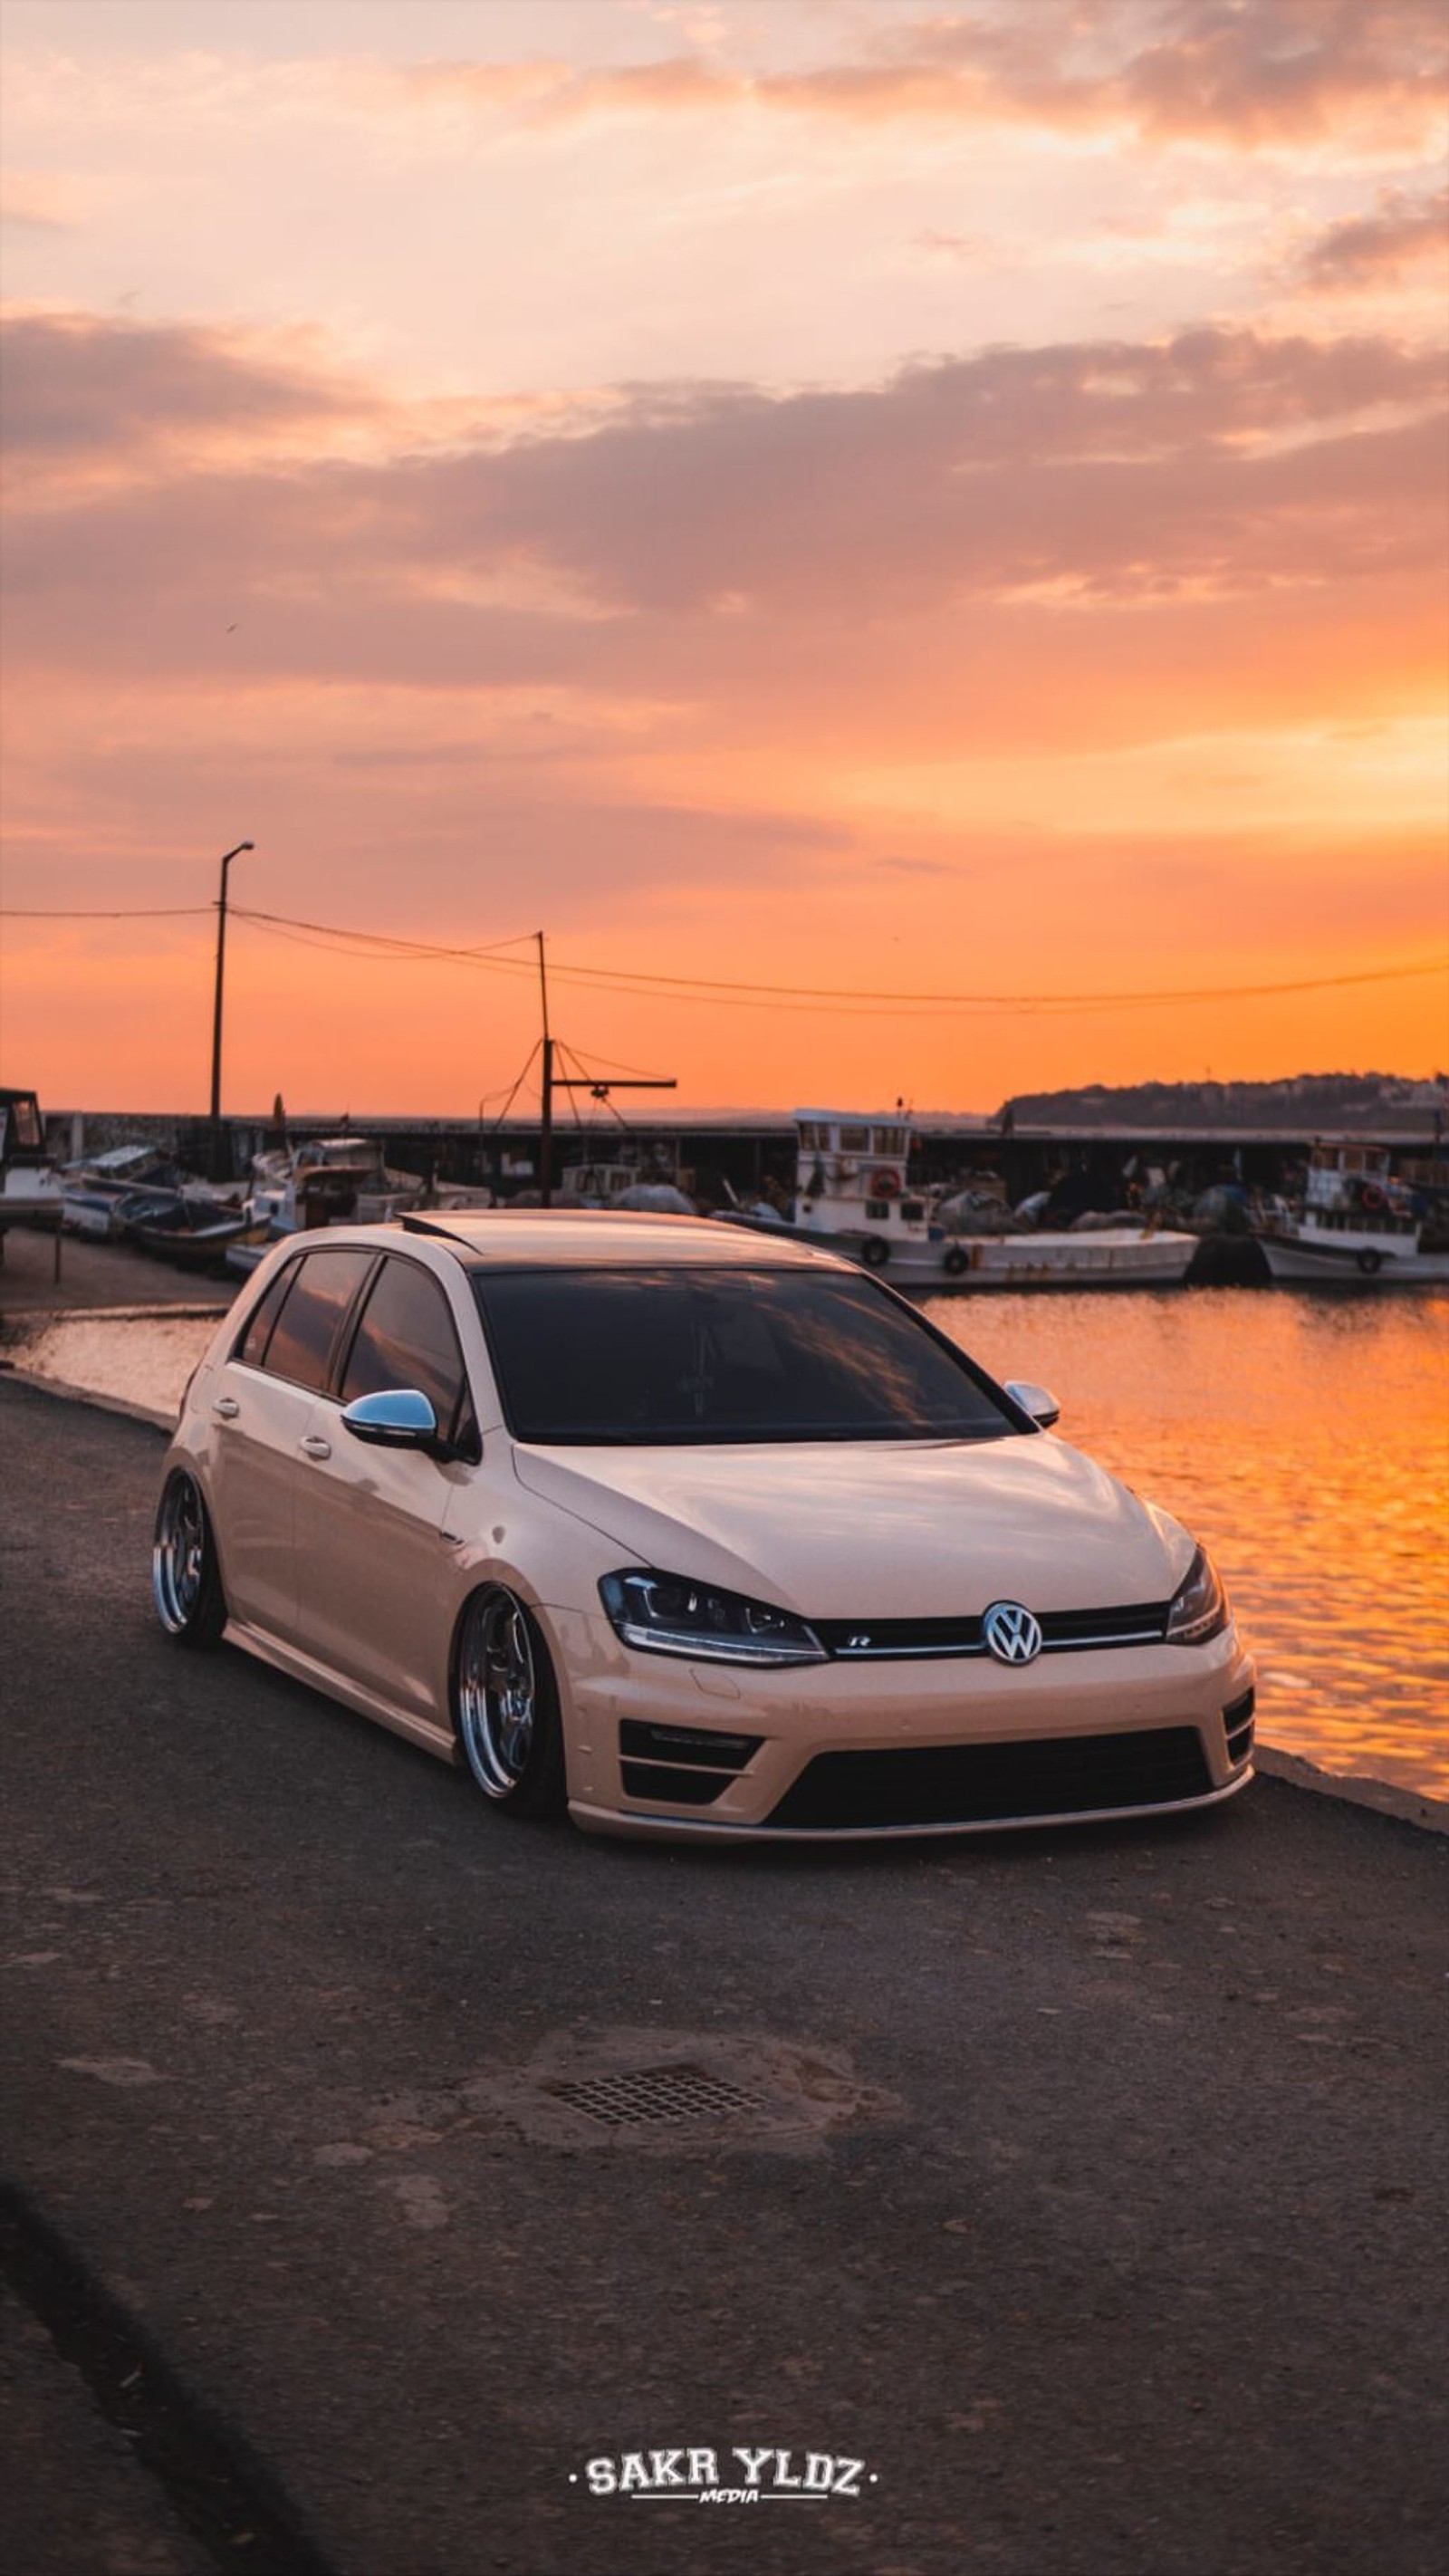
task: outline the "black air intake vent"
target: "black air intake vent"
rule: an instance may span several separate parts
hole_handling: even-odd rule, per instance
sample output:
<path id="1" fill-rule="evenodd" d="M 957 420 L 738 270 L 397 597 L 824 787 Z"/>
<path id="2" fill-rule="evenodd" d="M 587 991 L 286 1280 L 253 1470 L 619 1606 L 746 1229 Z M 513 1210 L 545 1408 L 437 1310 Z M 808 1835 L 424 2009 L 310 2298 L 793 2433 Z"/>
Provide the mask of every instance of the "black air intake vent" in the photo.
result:
<path id="1" fill-rule="evenodd" d="M 761 1746 L 761 1736 L 624 1719 L 620 1726 L 621 1777 L 625 1793 L 630 1797 L 685 1806 L 703 1806 L 713 1803 Z"/>
<path id="2" fill-rule="evenodd" d="M 819 1755 L 809 1763 L 768 1820 L 771 1827 L 801 1829 L 881 1829 L 929 1824 L 984 1823 L 1168 1804 L 1205 1796 L 1213 1785 L 1196 1728 L 1125 1731 L 1080 1737 Z"/>

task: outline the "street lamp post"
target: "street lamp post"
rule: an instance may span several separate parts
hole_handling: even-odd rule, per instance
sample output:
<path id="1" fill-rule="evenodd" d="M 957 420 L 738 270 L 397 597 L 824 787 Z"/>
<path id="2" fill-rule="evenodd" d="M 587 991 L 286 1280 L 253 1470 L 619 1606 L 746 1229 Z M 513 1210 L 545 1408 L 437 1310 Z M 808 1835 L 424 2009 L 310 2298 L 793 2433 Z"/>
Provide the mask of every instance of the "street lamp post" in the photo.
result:
<path id="1" fill-rule="evenodd" d="M 244 840 L 222 856 L 218 911 L 210 1102 L 212 1179 L 224 1178 L 221 1169 L 220 1097 L 224 966 L 229 867 L 237 855 L 253 850 L 254 844 Z"/>

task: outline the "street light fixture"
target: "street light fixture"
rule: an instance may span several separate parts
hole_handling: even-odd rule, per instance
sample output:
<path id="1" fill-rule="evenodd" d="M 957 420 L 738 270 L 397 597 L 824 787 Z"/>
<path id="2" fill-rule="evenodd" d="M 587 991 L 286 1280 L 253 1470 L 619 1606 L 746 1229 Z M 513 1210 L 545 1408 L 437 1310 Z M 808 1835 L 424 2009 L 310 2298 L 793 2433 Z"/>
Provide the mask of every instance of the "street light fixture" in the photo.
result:
<path id="1" fill-rule="evenodd" d="M 218 911 L 210 1105 L 212 1178 L 221 1179 L 220 1094 L 224 964 L 228 893 L 228 874 L 231 863 L 239 854 L 252 851 L 254 844 L 244 840 L 222 856 Z"/>

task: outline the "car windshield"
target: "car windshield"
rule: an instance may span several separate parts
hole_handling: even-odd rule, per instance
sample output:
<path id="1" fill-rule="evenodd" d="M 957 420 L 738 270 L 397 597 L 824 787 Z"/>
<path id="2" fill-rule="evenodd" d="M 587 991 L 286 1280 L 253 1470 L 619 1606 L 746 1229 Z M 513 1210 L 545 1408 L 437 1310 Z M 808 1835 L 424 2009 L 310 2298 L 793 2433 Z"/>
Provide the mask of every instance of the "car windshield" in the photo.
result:
<path id="1" fill-rule="evenodd" d="M 524 1442 L 659 1445 L 877 1439 L 987 1439 L 1024 1427 L 989 1379 L 916 1317 L 862 1277 L 789 1269 L 659 1267 L 473 1274 L 511 1429 Z"/>

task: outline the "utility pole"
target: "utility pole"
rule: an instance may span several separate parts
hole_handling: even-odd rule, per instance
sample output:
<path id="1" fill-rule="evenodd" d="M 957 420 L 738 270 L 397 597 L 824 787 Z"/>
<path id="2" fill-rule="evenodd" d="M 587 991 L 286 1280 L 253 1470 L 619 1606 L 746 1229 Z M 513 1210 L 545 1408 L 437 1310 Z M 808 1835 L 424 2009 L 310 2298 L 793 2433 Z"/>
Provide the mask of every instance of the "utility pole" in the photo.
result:
<path id="1" fill-rule="evenodd" d="M 229 867 L 236 856 L 253 850 L 254 844 L 245 840 L 222 856 L 218 910 L 210 1103 L 212 1178 L 222 1179 L 221 1162 L 220 1100 L 224 963 Z"/>
<path id="2" fill-rule="evenodd" d="M 550 1029 L 546 970 L 545 935 L 541 930 L 536 936 L 538 951 L 542 1014 L 541 1135 L 540 1148 L 540 1203 L 545 1208 L 551 1205 L 553 1145 L 553 1042 Z"/>

